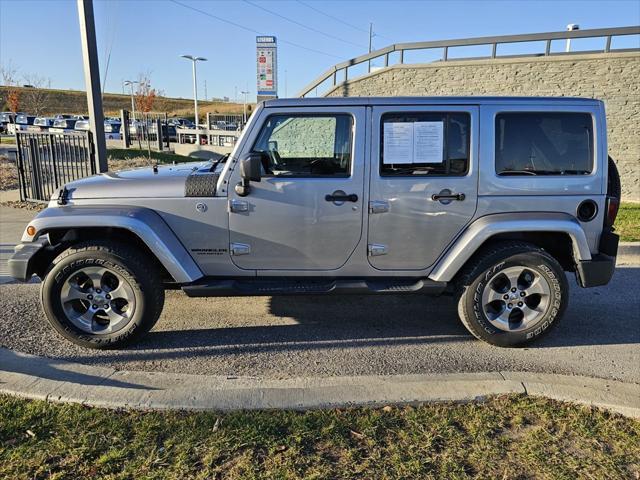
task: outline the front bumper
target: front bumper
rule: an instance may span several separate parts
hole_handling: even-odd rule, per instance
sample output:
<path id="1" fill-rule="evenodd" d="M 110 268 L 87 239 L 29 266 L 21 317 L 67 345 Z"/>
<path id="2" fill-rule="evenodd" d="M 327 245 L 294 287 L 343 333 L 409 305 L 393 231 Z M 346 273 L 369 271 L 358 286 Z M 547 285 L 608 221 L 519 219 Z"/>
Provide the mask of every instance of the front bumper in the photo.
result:
<path id="1" fill-rule="evenodd" d="M 604 231 L 601 236 L 599 247 L 599 253 L 592 256 L 591 260 L 578 262 L 576 271 L 578 282 L 582 288 L 586 288 L 600 286 L 608 284 L 614 273 L 619 240 L 619 236 L 609 231 Z"/>
<path id="2" fill-rule="evenodd" d="M 20 281 L 24 282 L 29 280 L 35 271 L 35 259 L 37 254 L 49 245 L 48 238 L 42 238 L 34 242 L 24 243 L 16 245 L 14 253 L 8 260 L 8 264 L 10 276 Z"/>

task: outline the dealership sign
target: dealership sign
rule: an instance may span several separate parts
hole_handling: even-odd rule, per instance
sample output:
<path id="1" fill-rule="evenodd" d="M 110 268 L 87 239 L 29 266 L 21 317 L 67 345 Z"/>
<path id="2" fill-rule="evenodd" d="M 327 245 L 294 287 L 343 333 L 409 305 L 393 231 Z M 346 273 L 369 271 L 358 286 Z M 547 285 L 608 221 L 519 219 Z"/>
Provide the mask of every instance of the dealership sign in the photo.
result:
<path id="1" fill-rule="evenodd" d="M 277 97 L 277 52 L 276 37 L 272 36 L 256 36 L 257 56 L 257 90 L 258 100 Z"/>

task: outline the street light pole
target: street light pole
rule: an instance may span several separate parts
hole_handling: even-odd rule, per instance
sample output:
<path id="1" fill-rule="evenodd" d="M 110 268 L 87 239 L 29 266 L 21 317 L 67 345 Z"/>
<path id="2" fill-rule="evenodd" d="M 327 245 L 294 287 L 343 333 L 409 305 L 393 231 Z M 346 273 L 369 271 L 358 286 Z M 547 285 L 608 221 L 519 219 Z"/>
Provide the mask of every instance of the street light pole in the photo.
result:
<path id="1" fill-rule="evenodd" d="M 195 126 L 197 130 L 199 128 L 198 105 L 197 88 L 197 84 L 196 61 L 207 61 L 207 59 L 202 57 L 195 57 L 191 55 L 181 55 L 182 58 L 188 59 L 192 61 L 193 87 L 194 93 L 194 99 L 195 121 Z"/>
<path id="2" fill-rule="evenodd" d="M 132 111 L 132 116 L 135 122 L 135 105 L 134 96 L 133 85 L 140 82 L 136 81 L 126 80 L 124 83 L 124 85 L 130 86 L 131 105 Z"/>
<path id="3" fill-rule="evenodd" d="M 243 96 L 244 94 L 243 103 L 243 124 L 246 124 L 247 120 L 246 110 L 247 100 L 247 95 L 251 92 L 246 91 L 242 91 L 240 92 Z"/>
<path id="4" fill-rule="evenodd" d="M 567 27 L 567 31 L 572 31 L 579 30 L 580 26 L 577 24 L 568 24 Z M 571 38 L 566 38 L 565 52 L 570 52 L 571 44 Z"/>

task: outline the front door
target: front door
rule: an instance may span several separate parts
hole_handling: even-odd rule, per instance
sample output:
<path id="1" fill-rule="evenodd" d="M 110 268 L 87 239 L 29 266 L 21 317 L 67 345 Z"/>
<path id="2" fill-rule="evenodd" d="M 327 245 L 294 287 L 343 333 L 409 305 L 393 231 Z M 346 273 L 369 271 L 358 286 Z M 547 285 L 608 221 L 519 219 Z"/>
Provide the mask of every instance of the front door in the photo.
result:
<path id="1" fill-rule="evenodd" d="M 362 235 L 363 213 L 362 208 L 364 169 L 365 107 L 343 108 L 306 108 L 303 113 L 292 113 L 292 109 L 264 108 L 258 123 L 261 129 L 250 139 L 251 151 L 263 154 L 263 176 L 260 182 L 251 182 L 249 195 L 242 197 L 236 194 L 233 188 L 229 189 L 229 220 L 232 260 L 239 268 L 262 270 L 333 270 L 343 265 L 353 253 Z M 239 180 L 237 171 L 233 173 L 232 186 Z"/>
<path id="2" fill-rule="evenodd" d="M 377 107 L 373 109 L 370 197 L 368 229 L 369 262 L 375 268 L 382 270 L 421 270 L 432 266 L 450 243 L 469 222 L 475 213 L 477 200 L 479 110 L 477 106 L 453 106 L 439 105 L 418 107 Z"/>

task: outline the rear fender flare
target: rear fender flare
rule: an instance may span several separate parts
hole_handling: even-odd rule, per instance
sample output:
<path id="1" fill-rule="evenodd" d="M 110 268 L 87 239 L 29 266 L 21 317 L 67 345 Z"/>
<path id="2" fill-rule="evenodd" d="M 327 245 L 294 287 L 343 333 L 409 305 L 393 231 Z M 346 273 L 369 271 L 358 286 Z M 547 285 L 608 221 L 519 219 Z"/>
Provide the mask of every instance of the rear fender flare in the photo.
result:
<path id="1" fill-rule="evenodd" d="M 455 241 L 435 265 L 428 278 L 432 280 L 449 282 L 486 241 L 497 234 L 527 232 L 555 232 L 567 234 L 571 239 L 574 262 L 592 260 L 588 242 L 584 231 L 577 220 L 570 214 L 541 212 L 534 213 L 512 213 L 489 215 L 480 218 L 471 223 Z"/>

